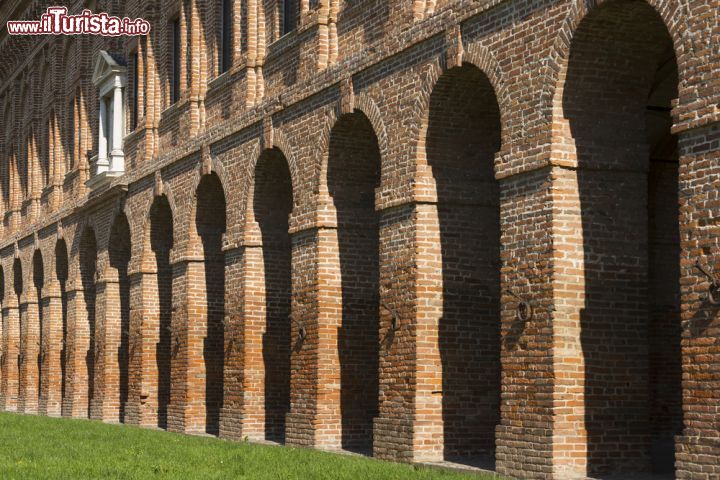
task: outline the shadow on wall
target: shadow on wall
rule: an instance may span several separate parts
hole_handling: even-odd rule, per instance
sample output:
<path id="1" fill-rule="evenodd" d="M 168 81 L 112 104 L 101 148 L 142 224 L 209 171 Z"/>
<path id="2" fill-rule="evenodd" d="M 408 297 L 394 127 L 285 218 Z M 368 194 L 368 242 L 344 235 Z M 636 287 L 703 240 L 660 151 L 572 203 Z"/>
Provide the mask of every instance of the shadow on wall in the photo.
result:
<path id="1" fill-rule="evenodd" d="M 487 76 L 473 65 L 466 64 L 445 73 L 438 81 L 432 93 L 426 144 L 428 161 L 435 178 L 442 261 L 443 313 L 439 323 L 439 341 L 443 376 L 442 396 L 445 459 L 463 463 L 494 464 L 495 429 L 500 419 L 500 248 L 499 187 L 494 175 L 494 156 L 501 146 L 500 110 L 494 90 Z"/>
<path id="2" fill-rule="evenodd" d="M 336 210 L 338 251 L 340 264 L 342 315 L 341 327 L 338 332 L 338 344 L 341 382 L 342 448 L 361 453 L 373 452 L 373 419 L 378 415 L 379 379 L 379 219 L 375 209 L 375 190 L 380 184 L 380 155 L 377 139 L 369 120 L 361 111 L 342 116 L 333 127 L 329 151 L 327 185 Z"/>
<path id="3" fill-rule="evenodd" d="M 206 433 L 219 435 L 219 418 L 223 400 L 224 336 L 225 267 L 225 256 L 222 250 L 222 239 L 226 229 L 226 213 L 225 196 L 222 185 L 217 175 L 213 173 L 202 178 L 197 190 L 197 206 L 196 227 L 202 243 L 204 259 L 207 321 L 207 333 L 204 346 L 204 358 L 206 373 L 205 387 L 206 425 Z"/>
<path id="4" fill-rule="evenodd" d="M 283 154 L 277 149 L 264 151 L 256 165 L 254 195 L 254 215 L 261 231 L 264 275 L 266 329 L 263 339 L 263 357 L 265 376 L 264 384 L 265 398 L 265 438 L 270 441 L 285 443 L 285 418 L 290 408 L 290 362 L 291 266 L 292 248 L 290 236 L 288 232 L 288 219 L 293 203 L 291 178 L 288 164 Z"/>
<path id="5" fill-rule="evenodd" d="M 674 438 L 682 429 L 679 296 L 679 251 L 677 181 L 677 141 L 670 133 L 670 101 L 677 96 L 677 68 L 672 42 L 660 17 L 646 2 L 612 2 L 595 9 L 580 23 L 573 40 L 563 96 L 564 110 L 577 148 L 579 189 L 582 217 L 586 305 L 581 314 L 581 340 L 585 363 L 585 421 L 588 445 L 588 475 L 673 472 Z"/>

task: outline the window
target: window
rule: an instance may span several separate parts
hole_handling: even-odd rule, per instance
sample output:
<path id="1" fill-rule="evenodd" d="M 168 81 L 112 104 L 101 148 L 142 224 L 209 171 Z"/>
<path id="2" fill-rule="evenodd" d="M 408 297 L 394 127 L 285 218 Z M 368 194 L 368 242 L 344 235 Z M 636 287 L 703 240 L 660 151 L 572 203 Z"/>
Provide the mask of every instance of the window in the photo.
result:
<path id="1" fill-rule="evenodd" d="M 124 161 L 123 140 L 126 133 L 128 119 L 125 115 L 128 108 L 125 97 L 127 79 L 126 78 L 127 71 L 125 59 L 102 50 L 96 56 L 93 78 L 93 83 L 98 90 L 99 109 L 98 138 L 98 151 L 91 161 L 95 176 L 89 181 L 89 185 L 99 184 L 106 178 L 124 173 Z M 132 94 L 134 107 L 130 115 L 136 122 L 137 108 L 137 73 L 134 73 L 135 81 Z M 137 55 L 133 53 L 134 66 L 137 71 Z"/>
<path id="2" fill-rule="evenodd" d="M 232 60 L 233 47 L 232 46 L 232 0 L 221 0 L 221 11 L 220 34 L 220 53 L 219 58 L 220 64 L 219 73 L 223 73 L 229 70 Z"/>
<path id="3" fill-rule="evenodd" d="M 171 103 L 176 103 L 180 98 L 180 44 L 180 23 L 179 18 L 176 18 L 171 21 L 172 45 L 171 74 Z"/>
<path id="4" fill-rule="evenodd" d="M 283 9 L 282 14 L 282 25 L 281 34 L 284 35 L 290 32 L 296 28 L 297 18 L 297 0 L 282 0 L 282 5 Z"/>
<path id="5" fill-rule="evenodd" d="M 114 109 L 114 104 L 111 91 L 111 93 L 101 98 L 101 112 L 105 112 L 104 118 L 100 118 L 103 122 L 103 129 L 102 133 L 104 138 L 103 139 L 107 149 L 111 151 L 114 147 L 114 135 L 113 122 L 115 114 Z"/>
<path id="6" fill-rule="evenodd" d="M 74 98 L 69 102 L 68 109 L 69 114 L 68 117 L 67 140 L 67 147 L 66 154 L 67 152 L 66 171 L 71 170 L 75 163 L 75 129 L 76 103 Z"/>
<path id="7" fill-rule="evenodd" d="M 139 101 L 138 97 L 139 93 L 139 72 L 138 53 L 136 51 L 131 54 L 132 82 L 131 100 L 132 104 L 131 108 L 130 131 L 137 129 L 138 119 L 138 115 Z"/>

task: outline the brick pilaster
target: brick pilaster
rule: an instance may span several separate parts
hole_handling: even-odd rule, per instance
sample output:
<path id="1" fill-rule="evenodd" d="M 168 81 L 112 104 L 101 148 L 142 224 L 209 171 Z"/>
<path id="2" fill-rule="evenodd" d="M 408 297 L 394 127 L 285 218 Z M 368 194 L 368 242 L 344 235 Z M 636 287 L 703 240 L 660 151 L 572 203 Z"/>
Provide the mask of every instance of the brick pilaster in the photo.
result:
<path id="1" fill-rule="evenodd" d="M 158 416 L 157 347 L 159 338 L 159 328 L 157 294 L 157 276 L 155 271 L 144 267 L 143 270 L 131 276 L 131 308 L 129 350 L 129 382 L 128 405 L 126 411 L 127 423 L 136 424 L 144 426 L 158 426 Z"/>
<path id="2" fill-rule="evenodd" d="M 247 354 L 258 360 L 262 355 L 252 345 L 243 341 L 247 337 L 245 327 L 247 318 L 244 314 L 245 303 L 243 294 L 245 290 L 244 264 L 247 248 L 232 248 L 225 251 L 226 298 L 225 313 L 224 358 L 223 378 L 224 392 L 223 405 L 220 415 L 220 437 L 225 438 L 239 440 L 254 430 L 245 424 L 245 394 L 247 389 L 248 396 L 253 396 L 256 387 L 244 382 L 251 377 L 245 375 L 245 360 L 252 361 Z M 255 429 L 256 436 L 259 430 Z"/>
<path id="3" fill-rule="evenodd" d="M 205 302 L 204 277 L 204 263 L 202 257 L 188 256 L 174 261 L 173 294 L 173 308 L 171 346 L 171 396 L 168 411 L 168 430 L 191 433 L 204 433 L 206 425 L 205 389 L 204 340 L 207 328 L 207 307 Z"/>
<path id="4" fill-rule="evenodd" d="M 18 404 L 19 370 L 18 356 L 19 352 L 20 318 L 17 300 L 8 294 L 2 306 L 3 326 L 3 351 L 2 374 L 0 389 L 2 392 L 0 408 L 5 411 L 17 411 Z"/>
<path id="5" fill-rule="evenodd" d="M 431 225 L 436 225 L 436 207 L 430 204 L 410 203 L 382 211 L 380 222 L 380 265 L 381 305 L 385 305 L 380 314 L 380 393 L 379 416 L 374 423 L 374 455 L 380 458 L 409 461 L 430 461 L 442 459 L 442 411 L 441 396 L 433 392 L 442 391 L 442 377 L 438 368 L 439 354 L 437 328 L 442 301 L 432 286 L 441 275 L 438 269 L 438 230 Z M 394 316 L 396 323 L 395 331 L 391 327 Z"/>
<path id="6" fill-rule="evenodd" d="M 500 424 L 496 427 L 496 467 L 499 474 L 525 476 L 529 465 L 538 472 L 538 477 L 551 475 L 553 448 L 553 391 L 562 392 L 562 385 L 554 386 L 552 351 L 554 338 L 553 323 L 562 325 L 562 318 L 553 317 L 551 285 L 552 244 L 544 233 L 551 229 L 551 178 L 549 170 L 544 169 L 500 179 L 501 258 L 502 263 L 501 278 L 502 289 L 501 306 L 501 357 L 502 371 Z M 529 303 L 533 310 L 532 318 L 519 317 L 520 298 Z M 560 445 L 565 435 L 578 433 L 561 424 Z M 558 413 L 571 416 L 572 409 L 561 408 Z M 564 374 L 559 374 L 558 384 L 566 380 Z M 538 238 L 533 242 L 527 242 L 526 238 Z"/>
<path id="7" fill-rule="evenodd" d="M 235 434 L 247 437 L 254 440 L 265 440 L 265 405 L 264 401 L 265 385 L 265 369 L 263 359 L 263 335 L 265 331 L 265 304 L 262 245 L 260 241 L 246 240 L 243 250 L 242 269 L 242 327 L 240 340 L 242 344 L 240 350 L 242 355 L 240 376 L 242 386 L 239 399 L 232 398 L 236 392 L 232 383 L 228 386 L 225 409 L 240 412 L 241 418 L 239 428 Z M 234 360 L 234 356 L 230 356 L 228 361 Z M 230 431 L 227 425 L 225 431 Z"/>
<path id="8" fill-rule="evenodd" d="M 335 228 L 313 228 L 292 233 L 293 252 L 292 272 L 293 286 L 293 300 L 291 334 L 291 409 L 287 417 L 286 436 L 288 444 L 334 449 L 341 448 L 340 371 L 338 353 L 338 328 L 341 315 L 337 296 L 340 290 L 336 249 L 337 241 Z M 301 335 L 301 329 L 305 330 L 305 340 Z"/>
<path id="9" fill-rule="evenodd" d="M 717 339 L 720 322 L 720 311 L 717 305 L 713 305 L 709 297 L 711 285 L 694 265 L 698 261 L 717 276 L 720 272 L 720 251 L 712 212 L 717 201 L 717 187 L 712 185 L 720 174 L 720 153 L 717 140 L 720 135 L 720 124 L 714 123 L 707 127 L 681 132 L 679 141 L 680 159 L 680 234 L 681 248 L 680 269 L 682 332 L 683 416 L 683 430 L 676 443 L 676 478 L 683 479 L 713 478 L 720 475 L 720 428 L 717 411 L 720 400 L 720 371 L 714 367 L 720 363 L 720 350 Z"/>
<path id="10" fill-rule="evenodd" d="M 91 417 L 108 422 L 120 422 L 120 370 L 119 366 L 120 356 L 121 322 L 120 285 L 117 272 L 111 268 L 96 283 L 97 292 L 96 301 L 96 348 L 95 375 L 93 401 L 91 408 Z"/>
<path id="11" fill-rule="evenodd" d="M 67 283 L 67 312 L 68 338 L 66 346 L 66 393 L 63 408 L 63 414 L 75 418 L 87 418 L 89 413 L 89 400 L 91 396 L 89 390 L 90 373 L 87 366 L 92 364 L 89 357 L 95 353 L 90 351 L 90 333 L 84 293 L 80 285 L 80 280 Z"/>
<path id="12" fill-rule="evenodd" d="M 62 379 L 61 356 L 63 337 L 62 326 L 63 322 L 62 303 L 60 285 L 56 280 L 47 283 L 42 290 L 41 309 L 43 318 L 41 328 L 42 328 L 40 396 L 39 413 L 54 417 L 61 415 L 62 392 Z"/>
<path id="13" fill-rule="evenodd" d="M 38 298 L 34 287 L 27 287 L 28 291 L 20 302 L 20 367 L 18 411 L 35 415 L 38 411 L 39 388 L 39 366 L 38 362 L 40 350 L 40 324 Z"/>

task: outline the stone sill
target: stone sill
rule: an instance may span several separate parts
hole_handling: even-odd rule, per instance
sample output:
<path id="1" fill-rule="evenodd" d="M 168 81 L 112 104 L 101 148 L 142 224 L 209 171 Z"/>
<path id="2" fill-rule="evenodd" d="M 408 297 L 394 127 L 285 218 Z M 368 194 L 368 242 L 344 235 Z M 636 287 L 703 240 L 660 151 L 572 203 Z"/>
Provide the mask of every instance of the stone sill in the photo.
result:
<path id="1" fill-rule="evenodd" d="M 108 184 L 114 179 L 123 176 L 126 172 L 113 172 L 107 171 L 95 175 L 86 181 L 86 186 L 92 190 L 95 190 L 100 187 L 104 186 Z"/>

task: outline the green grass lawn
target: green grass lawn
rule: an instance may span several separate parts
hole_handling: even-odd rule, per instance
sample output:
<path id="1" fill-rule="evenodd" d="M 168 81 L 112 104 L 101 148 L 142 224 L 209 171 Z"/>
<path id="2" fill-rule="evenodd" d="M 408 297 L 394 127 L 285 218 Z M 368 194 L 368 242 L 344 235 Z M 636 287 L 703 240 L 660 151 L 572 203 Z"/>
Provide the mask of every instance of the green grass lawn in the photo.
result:
<path id="1" fill-rule="evenodd" d="M 152 479 L 165 478 L 186 480 L 205 479 L 432 479 L 453 480 L 489 479 L 489 476 L 467 475 L 446 471 L 378 461 L 366 458 L 326 453 L 313 450 L 230 442 L 212 438 L 188 436 L 128 426 L 109 425 L 94 421 L 61 419 L 0 413 L 0 476 L 3 480 L 20 479 Z"/>

